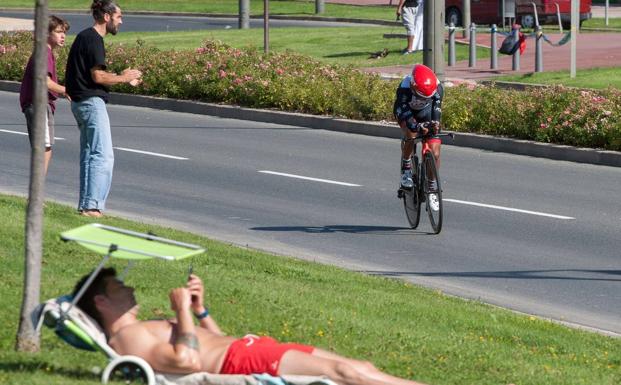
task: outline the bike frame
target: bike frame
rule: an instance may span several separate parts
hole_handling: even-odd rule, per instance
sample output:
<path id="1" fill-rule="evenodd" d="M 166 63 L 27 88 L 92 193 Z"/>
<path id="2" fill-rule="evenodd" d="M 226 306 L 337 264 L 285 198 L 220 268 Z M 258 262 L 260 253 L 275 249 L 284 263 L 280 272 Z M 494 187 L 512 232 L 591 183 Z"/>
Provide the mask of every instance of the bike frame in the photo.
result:
<path id="1" fill-rule="evenodd" d="M 446 136 L 453 138 L 453 133 L 448 134 L 426 135 L 422 136 L 418 135 L 413 138 L 402 138 L 402 146 L 409 141 L 413 142 L 412 165 L 416 174 L 416 183 L 413 189 L 404 189 L 400 187 L 398 191 L 398 197 L 403 199 L 406 216 L 410 224 L 413 229 L 417 228 L 420 220 L 420 210 L 422 201 L 426 201 L 426 208 L 433 229 L 436 235 L 441 231 L 442 223 L 442 202 L 440 181 L 436 165 L 437 160 L 429 142 L 431 139 L 435 139 Z M 429 205 L 428 194 L 435 194 L 439 202 L 438 208 L 431 209 Z M 436 180 L 434 190 L 430 192 L 427 181 L 429 177 Z M 420 162 L 417 153 L 417 143 L 422 142 Z M 427 162 L 428 158 L 431 163 L 430 168 L 432 175 L 428 175 Z"/>

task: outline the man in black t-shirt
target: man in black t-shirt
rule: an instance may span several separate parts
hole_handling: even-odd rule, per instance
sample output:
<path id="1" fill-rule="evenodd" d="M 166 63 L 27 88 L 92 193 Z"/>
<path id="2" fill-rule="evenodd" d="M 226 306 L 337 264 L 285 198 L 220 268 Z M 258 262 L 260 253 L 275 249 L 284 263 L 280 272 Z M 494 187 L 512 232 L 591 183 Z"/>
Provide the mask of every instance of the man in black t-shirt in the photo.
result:
<path id="1" fill-rule="evenodd" d="M 120 75 L 106 71 L 106 56 L 103 38 L 109 33 L 115 35 L 122 21 L 121 9 L 111 0 L 93 0 L 91 9 L 95 24 L 79 33 L 71 47 L 67 62 L 65 80 L 67 94 L 72 98 L 71 109 L 80 130 L 80 186 L 78 210 L 82 215 L 92 217 L 101 217 L 110 188 L 114 160 L 109 119 L 106 107 L 109 94 L 108 87 L 116 84 L 127 83 L 133 86 L 140 84 L 141 72 L 135 69 L 125 69 Z"/>

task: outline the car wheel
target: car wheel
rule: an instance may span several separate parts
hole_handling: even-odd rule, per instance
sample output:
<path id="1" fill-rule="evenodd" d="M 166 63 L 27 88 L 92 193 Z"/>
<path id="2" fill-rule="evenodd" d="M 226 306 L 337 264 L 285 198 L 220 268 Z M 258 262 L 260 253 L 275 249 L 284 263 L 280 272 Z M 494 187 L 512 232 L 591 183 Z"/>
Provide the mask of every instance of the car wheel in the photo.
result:
<path id="1" fill-rule="evenodd" d="M 450 25 L 452 22 L 455 27 L 462 26 L 462 19 L 460 11 L 455 7 L 451 7 L 446 10 L 446 25 Z"/>

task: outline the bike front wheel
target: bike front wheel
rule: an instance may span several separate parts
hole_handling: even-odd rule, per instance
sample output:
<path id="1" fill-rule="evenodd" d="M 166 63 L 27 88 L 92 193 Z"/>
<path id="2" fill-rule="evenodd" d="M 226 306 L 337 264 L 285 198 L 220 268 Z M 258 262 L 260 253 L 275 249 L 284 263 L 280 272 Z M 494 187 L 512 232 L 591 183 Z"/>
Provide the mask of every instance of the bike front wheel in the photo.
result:
<path id="1" fill-rule="evenodd" d="M 411 189 L 402 189 L 402 195 L 405 212 L 408 221 L 412 229 L 416 229 L 419 225 L 421 208 L 420 201 L 417 188 Z"/>
<path id="2" fill-rule="evenodd" d="M 431 153 L 427 153 L 424 158 L 424 169 L 423 171 L 426 179 L 424 185 L 424 190 L 426 201 L 426 210 L 427 210 L 431 225 L 435 234 L 439 234 L 442 228 L 443 210 L 442 193 L 439 175 L 436 165 L 435 158 Z"/>

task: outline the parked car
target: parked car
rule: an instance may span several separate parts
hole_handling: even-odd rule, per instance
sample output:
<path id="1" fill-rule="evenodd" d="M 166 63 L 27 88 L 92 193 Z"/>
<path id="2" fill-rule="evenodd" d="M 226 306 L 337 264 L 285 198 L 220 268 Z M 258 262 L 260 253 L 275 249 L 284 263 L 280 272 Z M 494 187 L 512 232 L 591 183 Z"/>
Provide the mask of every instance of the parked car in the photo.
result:
<path id="1" fill-rule="evenodd" d="M 547 24 L 558 24 L 557 8 L 556 4 L 558 4 L 563 28 L 569 28 L 571 21 L 571 0 L 505 0 L 505 5 L 507 8 L 511 6 L 515 6 L 515 20 L 525 28 L 532 28 L 536 25 L 533 4 L 534 2 L 536 6 L 538 19 L 540 25 Z M 471 0 L 470 4 L 471 22 L 478 24 L 493 24 L 502 25 L 502 20 L 501 10 L 502 8 L 502 0 Z M 446 24 L 452 23 L 456 26 L 462 26 L 463 14 L 463 0 L 445 0 L 446 12 Z M 583 21 L 591 18 L 591 0 L 580 0 L 580 26 Z"/>

